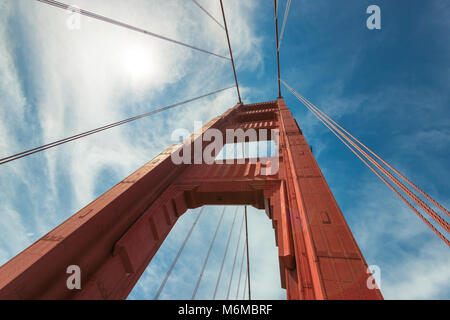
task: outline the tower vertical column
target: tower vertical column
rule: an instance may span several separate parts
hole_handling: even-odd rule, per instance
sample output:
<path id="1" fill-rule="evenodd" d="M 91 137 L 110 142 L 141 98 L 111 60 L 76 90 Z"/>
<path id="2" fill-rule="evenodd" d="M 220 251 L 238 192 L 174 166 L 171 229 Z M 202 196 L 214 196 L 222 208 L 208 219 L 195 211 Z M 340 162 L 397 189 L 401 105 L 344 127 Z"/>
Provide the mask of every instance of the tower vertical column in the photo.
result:
<path id="1" fill-rule="evenodd" d="M 289 204 L 289 209 L 295 254 L 297 282 L 288 288 L 288 297 L 304 299 L 383 299 L 379 289 L 369 289 L 366 282 L 369 277 L 368 267 L 344 218 L 298 125 L 282 98 L 278 98 L 278 102 L 280 117 L 280 128 L 283 144 L 281 150 L 285 165 Z"/>

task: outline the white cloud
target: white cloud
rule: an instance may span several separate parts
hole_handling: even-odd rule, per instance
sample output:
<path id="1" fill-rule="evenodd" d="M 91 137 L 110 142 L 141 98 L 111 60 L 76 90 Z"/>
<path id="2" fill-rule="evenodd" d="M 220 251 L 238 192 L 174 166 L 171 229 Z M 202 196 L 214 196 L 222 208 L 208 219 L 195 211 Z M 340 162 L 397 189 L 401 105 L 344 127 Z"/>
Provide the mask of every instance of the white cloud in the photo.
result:
<path id="1" fill-rule="evenodd" d="M 439 299 L 445 296 L 449 292 L 450 274 L 450 256 L 448 253 L 448 248 L 444 248 L 440 243 L 424 243 L 417 254 L 408 254 L 402 259 L 401 264 L 397 263 L 389 272 L 385 277 L 386 278 L 382 283 L 382 288 L 386 295 L 386 298 L 393 299 Z"/>

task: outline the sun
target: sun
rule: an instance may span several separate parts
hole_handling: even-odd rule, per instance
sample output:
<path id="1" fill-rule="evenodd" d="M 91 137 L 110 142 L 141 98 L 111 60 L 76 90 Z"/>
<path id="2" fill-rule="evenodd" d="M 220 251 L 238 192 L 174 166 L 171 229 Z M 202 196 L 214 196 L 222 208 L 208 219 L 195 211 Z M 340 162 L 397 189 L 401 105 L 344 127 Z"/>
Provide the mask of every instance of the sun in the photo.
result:
<path id="1" fill-rule="evenodd" d="M 156 65 L 154 62 L 154 57 L 152 57 L 152 51 L 145 47 L 135 46 L 128 46 L 123 49 L 120 55 L 120 61 L 121 67 L 124 73 L 130 77 L 134 81 L 143 81 L 147 79 L 156 73 Z"/>

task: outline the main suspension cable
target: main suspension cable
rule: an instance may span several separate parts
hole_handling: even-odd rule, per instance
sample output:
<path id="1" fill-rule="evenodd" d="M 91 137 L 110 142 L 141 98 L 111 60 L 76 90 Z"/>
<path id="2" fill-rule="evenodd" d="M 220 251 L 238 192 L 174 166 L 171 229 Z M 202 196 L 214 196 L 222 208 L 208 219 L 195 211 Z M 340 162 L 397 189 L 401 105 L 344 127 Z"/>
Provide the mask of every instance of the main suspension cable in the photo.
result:
<path id="1" fill-rule="evenodd" d="M 432 225 L 416 208 L 397 191 L 388 181 L 379 174 L 374 167 L 373 167 L 358 154 L 356 150 L 351 147 L 347 142 L 342 139 L 340 135 L 333 130 L 326 122 L 319 118 L 319 120 L 327 126 L 330 130 L 334 134 L 361 160 L 363 161 L 365 165 L 375 173 L 394 193 L 401 198 L 403 202 L 409 206 L 422 220 L 424 222 L 443 240 L 446 244 L 450 246 L 449 240 Z"/>
<path id="2" fill-rule="evenodd" d="M 218 90 L 187 100 L 171 105 L 154 110 L 143 114 L 120 121 L 110 124 L 94 129 L 72 136 L 28 150 L 19 153 L 0 159 L 0 165 L 2 165 L 12 161 L 40 152 L 75 140 L 100 132 L 108 129 L 122 125 L 126 123 L 130 122 L 156 114 L 185 104 L 191 102 L 201 99 L 205 97 L 210 96 L 229 89 L 235 86 L 231 86 L 229 87 Z"/>
<path id="3" fill-rule="evenodd" d="M 194 300 L 198 290 L 205 269 L 212 249 L 216 238 L 217 234 L 222 222 L 226 208 L 224 205 L 224 207 L 221 215 L 216 229 L 212 240 L 209 248 L 203 265 L 200 273 L 194 290 L 192 296 L 191 300 Z"/>
<path id="4" fill-rule="evenodd" d="M 243 228 L 245 217 L 245 215 L 243 215 L 241 223 L 240 231 L 239 233 L 238 240 L 235 252 L 234 260 L 232 268 L 232 272 L 230 278 L 227 294 L 226 299 L 227 300 L 229 299 L 230 291 L 233 278 L 237 255 L 241 238 Z"/>
<path id="5" fill-rule="evenodd" d="M 274 0 L 275 19 L 276 39 L 276 43 L 277 51 L 276 49 L 277 61 L 277 66 L 278 76 L 277 80 L 278 84 L 278 98 L 280 98 L 282 97 L 281 93 L 280 74 L 280 64 L 279 53 L 278 46 L 279 48 L 278 33 L 278 12 L 277 7 L 278 9 L 278 4 L 277 0 Z"/>
<path id="6" fill-rule="evenodd" d="M 242 103 L 239 87 L 237 78 L 234 60 L 231 47 L 228 29 L 226 21 L 225 13 L 223 5 L 222 0 L 220 0 L 220 2 L 223 18 L 226 34 L 229 50 L 230 55 L 233 69 L 236 86 L 239 102 L 240 103 Z"/>
<path id="7" fill-rule="evenodd" d="M 230 60 L 230 58 L 196 47 L 164 36 L 131 25 L 115 20 L 106 17 L 83 9 L 73 7 L 73 6 L 58 1 L 50 0 L 35 0 L 55 7 L 57 7 L 66 10 L 72 11 L 91 18 L 95 19 L 115 25 L 121 27 L 138 32 L 157 38 L 179 45 L 195 50 L 218 57 L 223 59 Z"/>
<path id="8" fill-rule="evenodd" d="M 278 14 L 278 6 L 279 2 L 277 1 L 275 1 L 275 18 L 277 18 Z"/>
<path id="9" fill-rule="evenodd" d="M 384 167 L 382 166 L 363 150 L 350 139 L 340 128 L 343 128 L 334 121 L 328 116 L 324 116 L 324 112 L 310 102 L 300 94 L 296 92 L 296 96 L 308 107 L 308 106 L 313 109 L 312 112 L 323 119 L 334 128 L 335 131 L 345 139 L 354 147 L 367 159 L 374 165 L 400 189 L 412 200 L 420 207 L 436 222 L 443 228 L 448 232 L 450 232 L 449 224 L 432 209 L 419 198 L 409 189 L 403 184 Z M 338 128 L 334 125 L 335 124 L 340 127 Z M 358 141 L 360 140 L 354 139 Z"/>
<path id="10" fill-rule="evenodd" d="M 203 211 L 204 207 L 201 207 L 201 208 L 191 227 L 184 240 L 177 254 L 168 271 L 156 294 L 153 300 L 157 300 L 159 297 L 166 284 L 168 279 L 172 272 L 184 248 L 192 233 L 192 232 L 201 216 Z"/>
<path id="11" fill-rule="evenodd" d="M 448 232 L 448 224 L 431 209 L 419 199 L 407 188 L 402 184 L 391 174 L 360 148 L 341 131 L 332 123 L 319 112 L 323 112 L 289 86 L 286 82 L 282 80 L 283 84 L 319 119 L 323 123 L 356 155 L 386 184 L 433 230 L 447 245 L 450 245 L 448 239 L 443 235 L 412 205 L 385 179 L 368 163 L 357 153 L 356 149 L 371 162 L 384 174 L 416 203 L 425 211 L 440 225 Z M 353 148 L 346 142 L 348 142 L 355 148 Z M 345 142 L 342 138 L 346 140 Z"/>
<path id="12" fill-rule="evenodd" d="M 386 166 L 393 171 L 417 191 L 421 194 L 447 215 L 450 216 L 450 212 L 436 201 L 418 187 L 406 177 L 401 173 L 393 167 L 377 154 L 372 150 L 351 134 L 337 123 L 330 117 L 324 112 L 310 102 L 307 102 L 314 108 L 322 115 L 335 125 L 342 130 L 355 141 L 379 160 Z M 301 94 L 297 93 L 298 94 L 306 100 Z"/>
<path id="13" fill-rule="evenodd" d="M 195 0 L 192 0 L 199 8 L 218 24 L 221 28 L 225 30 L 224 26 L 211 14 L 204 8 Z"/>
<path id="14" fill-rule="evenodd" d="M 236 219 L 238 210 L 239 207 L 236 207 L 232 224 L 228 237 L 226 246 L 220 269 L 213 296 L 213 300 L 215 300 L 215 299 L 219 285 L 221 278 L 225 261 L 229 247 L 230 242 L 232 234 Z"/>

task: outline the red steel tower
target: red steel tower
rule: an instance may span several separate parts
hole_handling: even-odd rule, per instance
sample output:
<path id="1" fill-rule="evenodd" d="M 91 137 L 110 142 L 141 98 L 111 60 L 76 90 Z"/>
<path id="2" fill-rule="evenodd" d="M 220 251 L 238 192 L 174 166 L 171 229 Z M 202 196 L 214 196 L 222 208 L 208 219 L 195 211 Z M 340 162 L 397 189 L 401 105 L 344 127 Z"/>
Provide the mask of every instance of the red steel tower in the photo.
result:
<path id="1" fill-rule="evenodd" d="M 370 289 L 367 284 L 369 278 L 368 267 L 296 121 L 281 97 L 275 101 L 246 105 L 238 104 L 204 126 L 201 131 L 194 133 L 188 141 L 192 148 L 198 143 L 203 149 L 207 145 L 201 136 L 211 127 L 225 133 L 227 129 L 278 129 L 278 170 L 270 171 L 274 163 L 245 158 L 244 163 L 184 164 L 176 165 L 171 158 L 172 153 L 179 151 L 183 144 L 173 145 L 19 254 L 0 268 L 0 299 L 125 299 L 129 294 L 177 220 L 186 210 L 206 205 L 250 205 L 264 210 L 271 220 L 276 234 L 282 287 L 287 289 L 287 299 L 383 299 L 379 289 Z M 69 290 L 66 284 L 67 276 L 66 270 L 69 265 L 77 265 L 81 268 L 82 286 L 80 290 Z M 272 139 L 271 135 L 258 135 L 255 140 Z"/>

